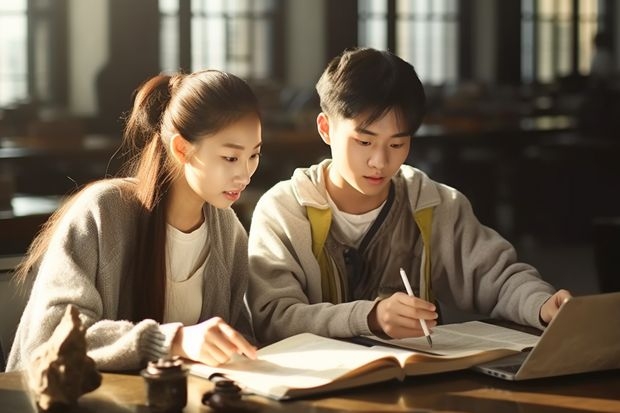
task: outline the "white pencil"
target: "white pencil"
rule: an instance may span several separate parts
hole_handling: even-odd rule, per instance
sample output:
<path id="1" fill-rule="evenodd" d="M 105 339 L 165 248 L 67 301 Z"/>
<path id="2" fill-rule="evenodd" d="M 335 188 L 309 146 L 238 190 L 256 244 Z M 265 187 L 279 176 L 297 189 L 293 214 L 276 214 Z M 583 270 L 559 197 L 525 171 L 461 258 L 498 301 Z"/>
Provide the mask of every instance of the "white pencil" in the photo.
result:
<path id="1" fill-rule="evenodd" d="M 403 268 L 400 268 L 400 274 L 404 285 L 409 296 L 415 297 L 406 273 Z M 431 348 L 432 346 L 432 341 L 425 319 L 418 319 L 421 325 L 425 336 Z"/>

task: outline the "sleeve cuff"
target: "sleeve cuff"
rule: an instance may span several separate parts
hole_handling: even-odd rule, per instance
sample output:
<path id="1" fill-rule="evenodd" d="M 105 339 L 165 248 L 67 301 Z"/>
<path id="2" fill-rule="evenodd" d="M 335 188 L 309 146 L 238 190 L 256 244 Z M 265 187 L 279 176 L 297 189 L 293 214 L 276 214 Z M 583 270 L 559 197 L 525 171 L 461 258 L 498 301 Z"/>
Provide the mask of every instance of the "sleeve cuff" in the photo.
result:
<path id="1" fill-rule="evenodd" d="M 150 328 L 145 330 L 141 342 L 140 351 L 146 361 L 153 361 L 170 355 L 171 345 L 174 338 L 179 328 L 182 327 L 182 323 L 170 323 L 168 324 L 155 324 Z"/>
<path id="2" fill-rule="evenodd" d="M 359 303 L 363 303 L 362 307 L 359 312 L 361 316 L 358 320 L 357 325 L 352 326 L 354 335 L 374 335 L 368 323 L 368 317 L 370 313 L 377 304 L 382 298 L 377 297 L 374 301 L 363 301 Z"/>

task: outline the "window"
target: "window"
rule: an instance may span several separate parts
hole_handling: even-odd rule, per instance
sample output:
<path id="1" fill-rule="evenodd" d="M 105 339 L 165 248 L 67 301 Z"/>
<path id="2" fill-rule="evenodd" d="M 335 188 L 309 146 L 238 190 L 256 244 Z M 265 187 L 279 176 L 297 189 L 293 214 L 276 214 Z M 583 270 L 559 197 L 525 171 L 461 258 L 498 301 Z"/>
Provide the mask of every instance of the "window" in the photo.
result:
<path id="1" fill-rule="evenodd" d="M 0 107 L 10 106 L 25 101 L 41 104 L 60 105 L 66 104 L 67 93 L 66 52 L 66 2 L 62 0 L 12 0 L 0 2 Z"/>
<path id="2" fill-rule="evenodd" d="M 456 83 L 458 76 L 458 10 L 457 0 L 402 0 L 397 2 L 396 19 L 396 51 L 401 57 L 414 65 L 422 81 L 429 84 Z"/>
<path id="3" fill-rule="evenodd" d="M 579 35 L 578 46 L 579 54 L 578 67 L 580 72 L 585 74 L 589 73 L 592 59 L 594 53 L 593 40 L 597 32 L 602 25 L 599 25 L 599 19 L 602 19 L 604 13 L 603 4 L 599 5 L 596 0 L 581 0 L 579 3 L 579 12 L 578 31 Z"/>
<path id="4" fill-rule="evenodd" d="M 422 81 L 427 84 L 442 84 L 455 82 L 458 77 L 458 0 L 395 0 L 394 22 L 390 22 L 389 0 L 358 0 L 358 45 L 383 49 L 389 49 L 388 39 L 390 35 L 389 30 L 394 30 L 394 49 L 396 54 L 413 64 Z"/>
<path id="5" fill-rule="evenodd" d="M 388 18 L 387 1 L 383 0 L 358 0 L 358 44 L 361 46 L 370 47 L 383 50 L 388 49 Z"/>
<path id="6" fill-rule="evenodd" d="M 579 0 L 575 2 L 571 0 L 522 0 L 522 49 L 521 66 L 522 80 L 527 83 L 535 82 L 546 83 L 552 82 L 559 77 L 567 76 L 575 73 L 588 74 L 593 54 L 593 39 L 598 29 L 598 22 L 602 15 L 598 0 Z"/>
<path id="7" fill-rule="evenodd" d="M 26 0 L 13 0 L 0 2 L 0 37 L 0 107 L 5 107 L 28 98 L 28 67 L 27 44 L 27 7 Z"/>
<path id="8" fill-rule="evenodd" d="M 208 68 L 212 68 L 230 71 L 247 79 L 265 79 L 274 77 L 275 70 L 275 50 L 279 4 L 279 0 L 192 0 L 186 14 L 179 7 L 182 2 L 175 0 L 160 0 L 161 30 L 161 49 L 162 69 L 172 71 L 184 66 L 181 51 L 185 48 L 189 49 L 188 68 L 192 71 Z M 189 26 L 189 44 L 185 44 L 181 32 L 187 25 Z"/>
<path id="9" fill-rule="evenodd" d="M 180 43 L 179 6 L 178 0 L 159 0 L 160 24 L 160 67 L 163 72 L 175 72 L 181 67 L 180 60 L 180 54 L 178 48 Z"/>

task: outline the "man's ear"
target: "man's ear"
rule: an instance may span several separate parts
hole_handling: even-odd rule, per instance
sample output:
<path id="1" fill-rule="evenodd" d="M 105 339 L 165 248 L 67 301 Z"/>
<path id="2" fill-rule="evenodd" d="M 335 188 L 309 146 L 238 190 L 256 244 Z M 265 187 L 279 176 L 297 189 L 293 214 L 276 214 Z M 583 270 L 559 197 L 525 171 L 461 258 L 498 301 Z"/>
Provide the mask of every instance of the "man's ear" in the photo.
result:
<path id="1" fill-rule="evenodd" d="M 192 148 L 192 144 L 184 138 L 179 134 L 176 134 L 171 137 L 170 143 L 170 151 L 175 160 L 176 160 L 180 163 L 185 163 L 189 161 L 190 152 Z"/>
<path id="2" fill-rule="evenodd" d="M 317 117 L 317 129 L 323 141 L 328 145 L 330 145 L 329 126 L 329 119 L 327 115 L 322 111 Z"/>

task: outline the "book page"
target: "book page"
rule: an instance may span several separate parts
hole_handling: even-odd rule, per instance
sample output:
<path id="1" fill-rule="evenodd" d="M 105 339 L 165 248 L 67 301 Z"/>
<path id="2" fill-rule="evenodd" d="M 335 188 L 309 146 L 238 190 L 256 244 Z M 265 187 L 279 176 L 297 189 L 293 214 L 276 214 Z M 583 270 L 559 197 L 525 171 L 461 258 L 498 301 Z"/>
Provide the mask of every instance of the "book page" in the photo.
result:
<path id="1" fill-rule="evenodd" d="M 447 357 L 464 357 L 481 352 L 499 349 L 507 349 L 515 351 L 521 351 L 527 348 L 535 346 L 539 339 L 538 336 L 508 328 L 477 321 L 443 325 L 433 328 L 431 336 L 433 343 L 432 349 L 429 345 L 425 337 L 398 339 L 383 339 L 375 336 L 369 337 L 373 340 L 390 345 L 415 351 L 423 354 Z"/>
<path id="2" fill-rule="evenodd" d="M 398 373 L 391 373 L 395 379 L 403 375 L 397 360 L 384 352 L 350 343 L 309 334 L 299 334 L 258 350 L 258 360 L 251 360 L 240 356 L 220 367 L 214 368 L 200 364 L 191 365 L 190 372 L 207 378 L 214 373 L 220 373 L 256 393 L 281 399 L 289 389 L 300 389 L 324 386 L 336 380 L 358 376 L 365 372 L 379 369 L 383 367 L 397 368 Z"/>

